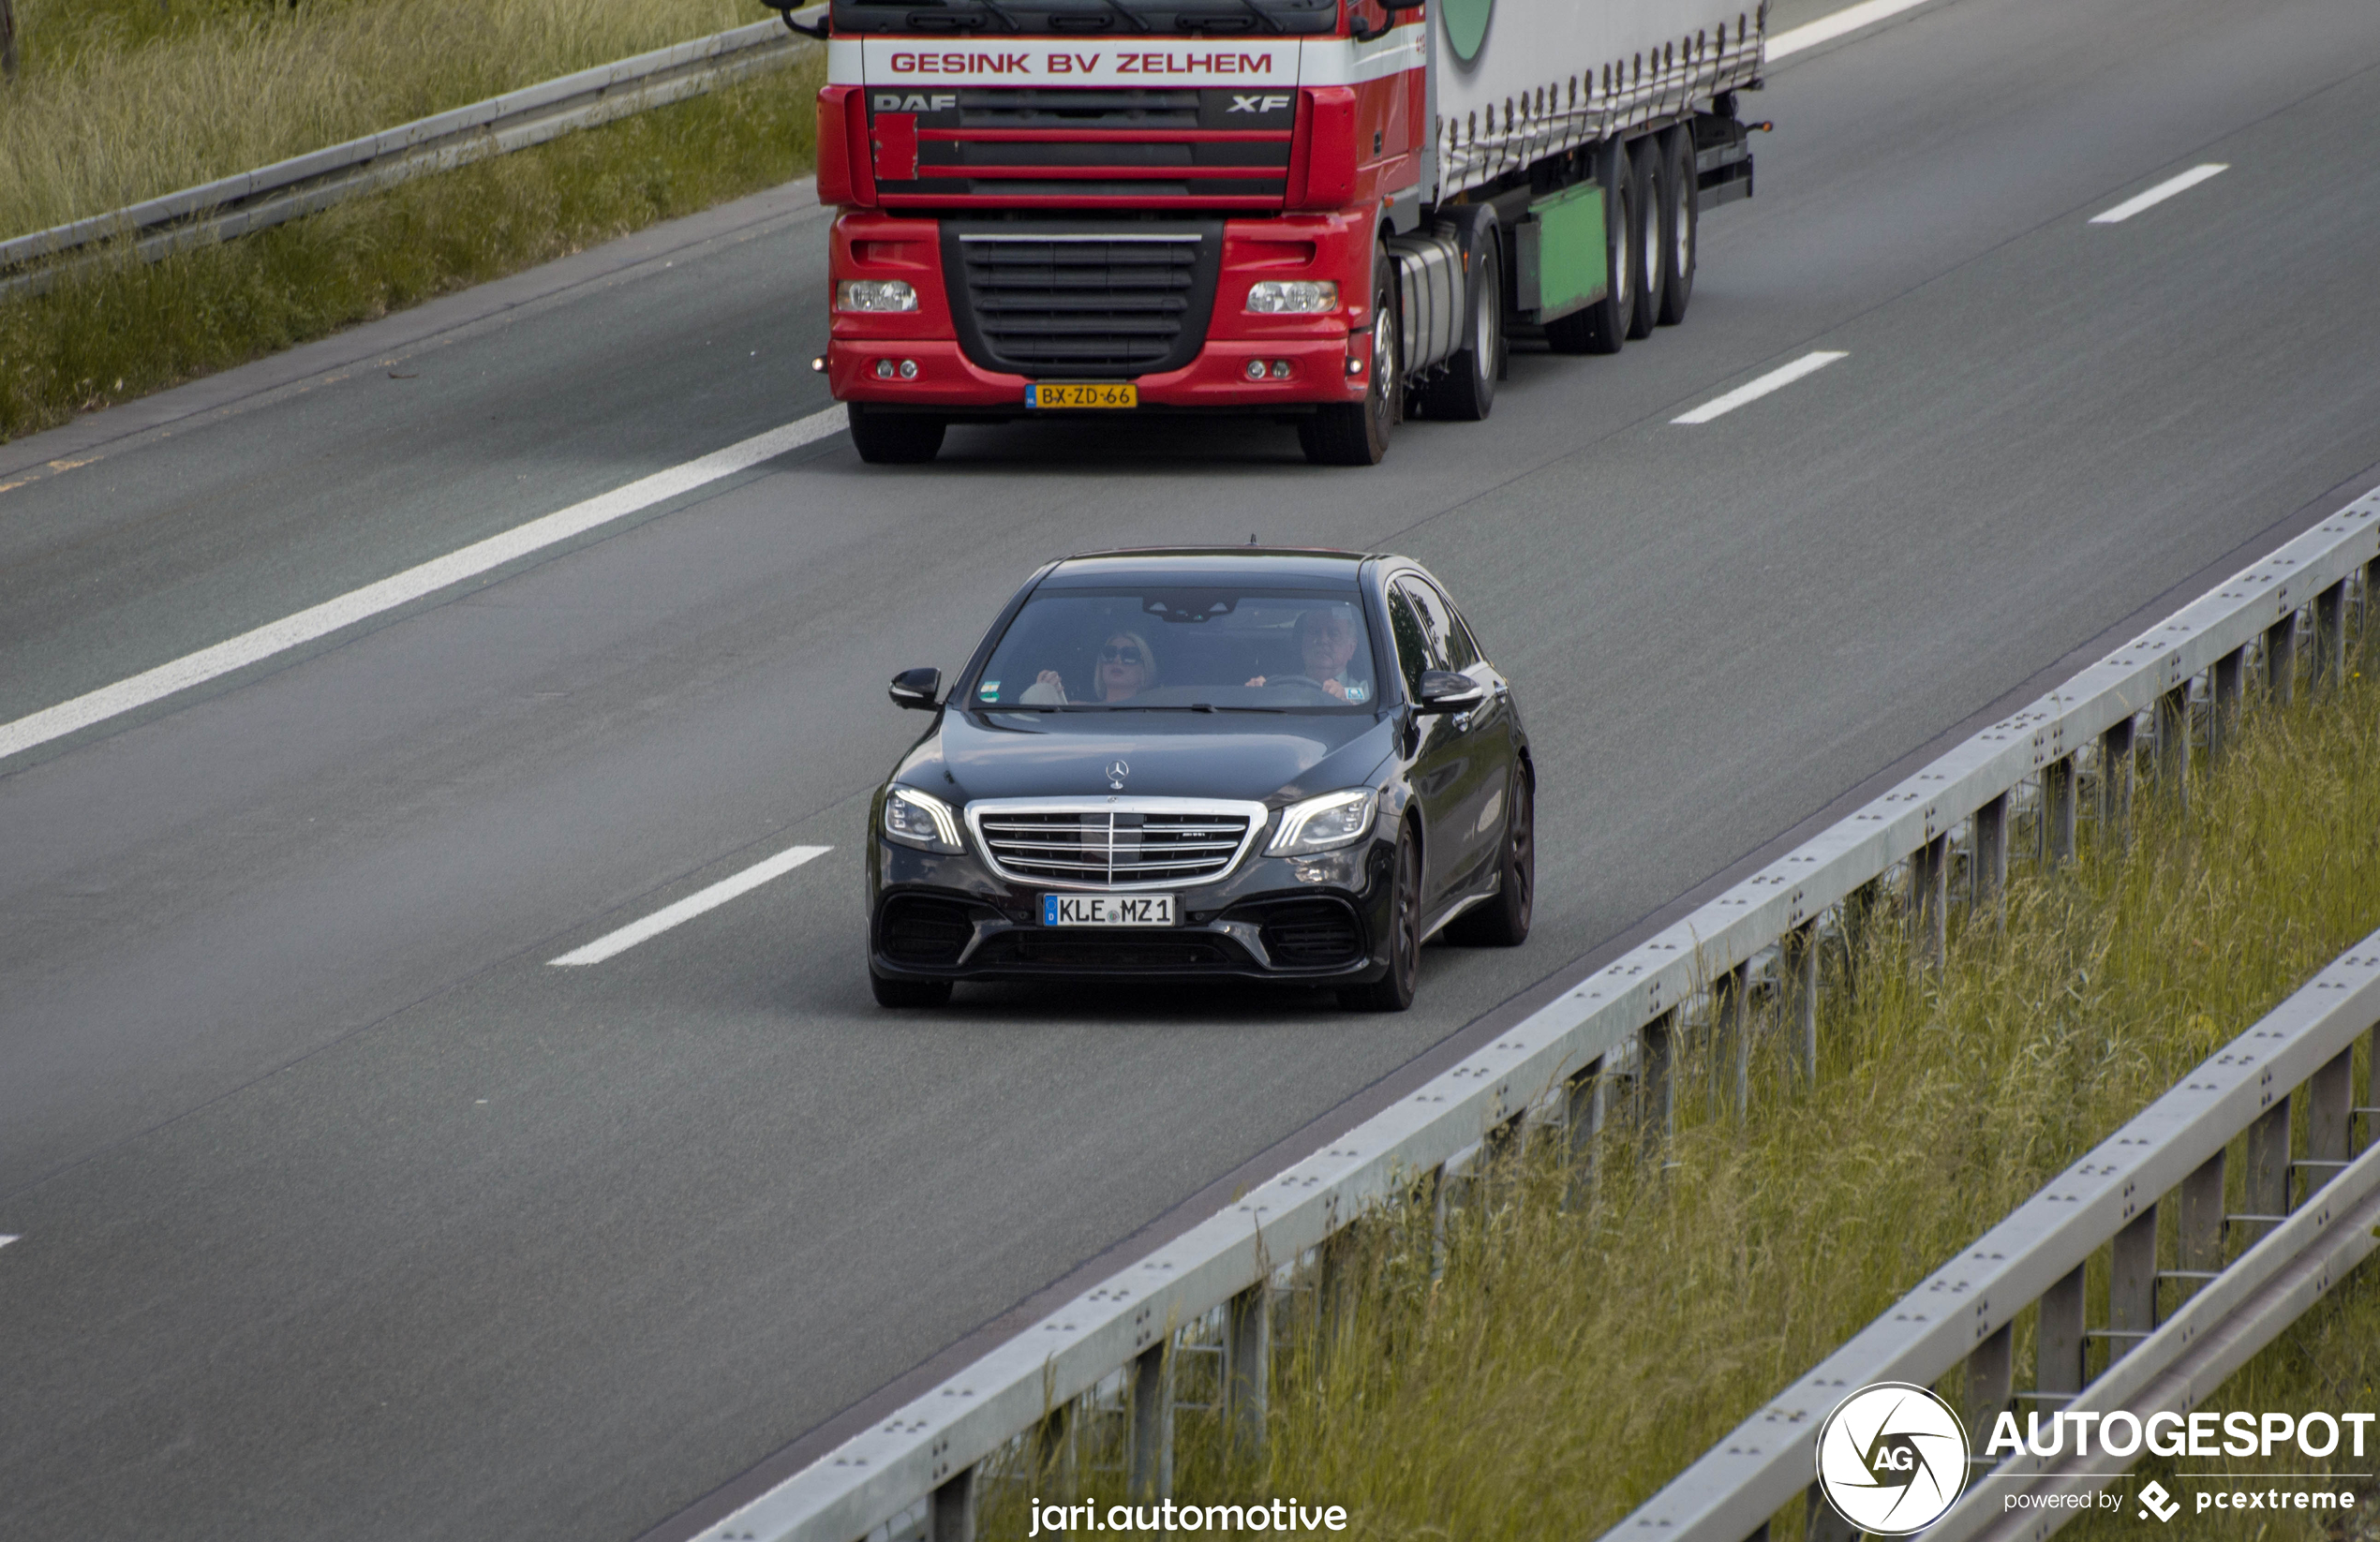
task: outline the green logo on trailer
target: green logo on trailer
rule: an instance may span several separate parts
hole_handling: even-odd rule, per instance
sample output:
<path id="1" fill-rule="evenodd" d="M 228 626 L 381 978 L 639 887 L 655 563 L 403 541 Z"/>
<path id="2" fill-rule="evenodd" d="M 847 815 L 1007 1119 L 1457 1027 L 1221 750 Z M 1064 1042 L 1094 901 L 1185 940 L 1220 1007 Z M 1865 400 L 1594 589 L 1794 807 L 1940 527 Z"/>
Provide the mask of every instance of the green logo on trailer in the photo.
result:
<path id="1" fill-rule="evenodd" d="M 1481 52 L 1493 14 L 1495 0 L 1440 0 L 1440 8 L 1446 37 L 1459 63 L 1466 67 L 1474 65 Z"/>

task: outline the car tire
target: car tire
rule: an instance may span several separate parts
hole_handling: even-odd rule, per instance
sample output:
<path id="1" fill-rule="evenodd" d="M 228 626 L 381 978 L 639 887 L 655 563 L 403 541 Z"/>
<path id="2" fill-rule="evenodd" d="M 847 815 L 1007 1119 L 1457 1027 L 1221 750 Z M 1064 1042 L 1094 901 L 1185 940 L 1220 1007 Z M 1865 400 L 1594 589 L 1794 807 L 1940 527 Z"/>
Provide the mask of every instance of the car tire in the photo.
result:
<path id="1" fill-rule="evenodd" d="M 1627 334 L 1630 341 L 1648 337 L 1657 327 L 1664 301 L 1663 208 L 1669 181 L 1665 135 L 1648 135 L 1634 141 L 1629 154 L 1629 175 L 1635 190 L 1630 232 L 1634 245 L 1638 284 Z"/>
<path id="2" fill-rule="evenodd" d="M 1495 211 L 1490 205 L 1462 205 L 1452 211 L 1458 239 L 1465 254 L 1468 293 L 1465 347 L 1447 361 L 1442 373 L 1421 391 L 1421 406 L 1428 418 L 1453 421 L 1482 421 L 1489 415 L 1503 365 L 1504 343 L 1501 242 Z"/>
<path id="3" fill-rule="evenodd" d="M 1390 911 L 1389 968 L 1380 979 L 1366 985 L 1343 988 L 1339 994 L 1341 1004 L 1348 1010 L 1371 1012 L 1401 1012 L 1410 1007 L 1417 990 L 1421 941 L 1421 860 L 1419 845 L 1408 833 L 1400 838 L 1395 852 Z"/>
<path id="4" fill-rule="evenodd" d="M 1695 276 L 1699 239 L 1698 212 L 1699 173 L 1696 167 L 1693 133 L 1690 124 L 1681 124 L 1668 132 L 1668 184 L 1662 206 L 1663 284 L 1659 321 L 1672 326 L 1684 320 Z"/>
<path id="5" fill-rule="evenodd" d="M 1403 392 L 1401 321 L 1392 267 L 1385 252 L 1376 255 L 1372 363 L 1366 395 L 1361 403 L 1326 404 L 1299 424 L 1300 442 L 1309 462 L 1318 465 L 1364 467 L 1377 465 L 1386 454 L 1393 427 L 1401 414 Z"/>
<path id="6" fill-rule="evenodd" d="M 1557 353 L 1607 355 L 1619 352 L 1629 333 L 1638 282 L 1634 274 L 1638 246 L 1629 237 L 1636 228 L 1634 215 L 1635 187 L 1628 151 L 1615 141 L 1607 142 L 1598 156 L 1599 180 L 1604 189 L 1607 269 L 1605 294 L 1581 310 L 1545 323 L 1544 332 L 1549 347 Z"/>
<path id="7" fill-rule="evenodd" d="M 1516 770 L 1499 866 L 1499 892 L 1456 918 L 1447 930 L 1449 941 L 1466 945 L 1510 947 L 1524 943 L 1529 933 L 1533 912 L 1535 858 L 1533 786 L 1527 769 Z"/>
<path id="8" fill-rule="evenodd" d="M 946 1003 L 952 993 L 952 983 L 945 980 L 917 980 L 890 978 L 878 973 L 871 967 L 870 977 L 875 1001 L 880 1007 L 900 1009 L 938 1007 Z"/>
<path id="9" fill-rule="evenodd" d="M 947 427 L 945 420 L 918 414 L 892 412 L 855 401 L 847 406 L 848 425 L 855 447 L 863 462 L 879 465 L 905 465 L 930 462 L 938 455 Z"/>

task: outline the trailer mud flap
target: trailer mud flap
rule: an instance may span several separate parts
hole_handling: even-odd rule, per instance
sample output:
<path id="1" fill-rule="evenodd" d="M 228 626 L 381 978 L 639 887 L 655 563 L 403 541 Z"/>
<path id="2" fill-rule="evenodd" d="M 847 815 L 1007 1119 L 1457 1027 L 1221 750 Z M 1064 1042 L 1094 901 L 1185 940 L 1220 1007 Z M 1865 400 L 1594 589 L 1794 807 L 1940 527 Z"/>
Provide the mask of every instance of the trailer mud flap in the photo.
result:
<path id="1" fill-rule="evenodd" d="M 1515 308 L 1524 320 L 1541 323 L 1569 315 L 1602 298 L 1608 282 L 1603 191 L 1599 184 L 1586 182 L 1530 202 L 1528 216 L 1512 227 Z"/>

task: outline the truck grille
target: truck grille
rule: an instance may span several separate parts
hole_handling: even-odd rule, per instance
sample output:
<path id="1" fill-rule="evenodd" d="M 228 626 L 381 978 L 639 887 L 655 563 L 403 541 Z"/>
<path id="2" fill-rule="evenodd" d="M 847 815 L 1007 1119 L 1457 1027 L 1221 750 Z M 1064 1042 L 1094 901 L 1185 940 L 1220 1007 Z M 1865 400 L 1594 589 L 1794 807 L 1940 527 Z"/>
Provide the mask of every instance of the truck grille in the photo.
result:
<path id="1" fill-rule="evenodd" d="M 1208 882 L 1228 874 L 1243 854 L 1265 820 L 1262 806 L 1192 800 L 1119 798 L 1113 802 L 1074 805 L 1033 798 L 970 805 L 967 815 L 993 868 L 1012 881 L 1084 889 L 1157 889 Z"/>
<path id="2" fill-rule="evenodd" d="M 959 339 L 968 355 L 985 368 L 1032 377 L 1137 376 L 1183 367 L 1197 356 L 1211 317 L 1220 260 L 1220 229 L 1205 226 L 1117 230 L 1024 230 L 962 226 L 945 222 L 945 271 L 961 278 L 951 289 Z"/>
<path id="3" fill-rule="evenodd" d="M 1092 207 L 1101 200 L 1193 200 L 1200 206 L 1278 207 L 1285 196 L 1294 126 L 1294 93 L 1277 91 L 986 88 L 925 96 L 896 91 L 870 94 L 879 190 L 890 205 L 1063 200 L 1065 207 Z M 913 112 L 897 110 L 953 98 L 957 105 Z"/>

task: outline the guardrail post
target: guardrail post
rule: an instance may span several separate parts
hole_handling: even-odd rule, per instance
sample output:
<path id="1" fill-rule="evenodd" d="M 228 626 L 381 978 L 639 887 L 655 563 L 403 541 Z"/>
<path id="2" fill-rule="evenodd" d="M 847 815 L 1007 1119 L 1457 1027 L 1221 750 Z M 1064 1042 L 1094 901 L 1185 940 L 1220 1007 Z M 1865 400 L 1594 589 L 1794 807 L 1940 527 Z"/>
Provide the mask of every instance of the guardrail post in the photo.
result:
<path id="1" fill-rule="evenodd" d="M 1717 986 L 1716 1017 L 1726 1051 L 1725 1064 L 1732 1070 L 1732 1109 L 1739 1122 L 1748 1112 L 1752 1032 L 1748 1003 L 1749 988 L 1749 965 L 1739 964 L 1726 972 Z"/>
<path id="2" fill-rule="evenodd" d="M 1596 1145 L 1606 1117 L 1608 1084 L 1602 1073 L 1603 1060 L 1599 1057 L 1568 1079 L 1565 1088 L 1566 1139 L 1570 1168 L 1567 1201 L 1573 1210 L 1582 1207 L 1590 1199 L 1594 1186 Z"/>
<path id="3" fill-rule="evenodd" d="M 2135 721 L 2129 717 L 2109 727 L 2102 735 L 2100 759 L 2101 826 L 2103 841 L 2119 835 L 2129 840 L 2134 766 Z"/>
<path id="4" fill-rule="evenodd" d="M 2225 751 L 2238 730 L 2241 696 L 2245 647 L 2232 650 L 2216 660 L 2209 673 L 2210 714 L 2209 729 L 2209 759 L 2218 758 Z"/>
<path id="5" fill-rule="evenodd" d="M 2267 629 L 2264 639 L 2267 699 L 2273 704 L 2285 705 L 2293 700 L 2296 670 L 2296 648 L 2297 616 L 2294 610 Z"/>
<path id="6" fill-rule="evenodd" d="M 2040 1300 L 2036 1331 L 2036 1394 L 2045 1394 L 2049 1413 L 2058 1410 L 2084 1386 L 2085 1302 L 2085 1268 L 2079 1265 L 2046 1291 Z"/>
<path id="7" fill-rule="evenodd" d="M 1229 1298 L 1226 1312 L 1227 1336 L 1226 1401 L 1233 1438 L 1253 1460 L 1263 1460 L 1269 1387 L 1270 1321 L 1269 1280 L 1262 1280 Z"/>
<path id="8" fill-rule="evenodd" d="M 2009 851 L 2010 796 L 2004 793 L 1979 807 L 1973 814 L 1973 853 L 1971 907 L 1979 913 L 1986 906 L 1991 907 L 1999 924 L 2005 926 L 2005 895 Z"/>
<path id="9" fill-rule="evenodd" d="M 2313 606 L 2314 652 L 2313 688 L 2318 695 L 2334 689 L 2343 679 L 2343 622 L 2345 586 L 2343 579 L 2317 593 Z"/>
<path id="10" fill-rule="evenodd" d="M 928 1542 L 975 1542 L 975 1468 L 970 1465 L 937 1486 L 932 1491 L 929 1507 Z"/>
<path id="11" fill-rule="evenodd" d="M 2188 682 L 2160 696 L 2156 719 L 2156 773 L 2160 793 L 2186 809 L 2188 804 L 2188 783 L 2191 756 L 2192 717 Z"/>
<path id="12" fill-rule="evenodd" d="M 2179 1268 L 2185 1271 L 2215 1271 L 2223 1268 L 2224 1248 L 2224 1224 L 2225 1151 L 2219 1149 L 2185 1179 L 2181 1186 L 2178 1255 Z"/>
<path id="13" fill-rule="evenodd" d="M 1645 1136 L 1667 1140 L 1675 1133 L 1674 1047 L 1676 1015 L 1674 1009 L 1659 1016 L 1640 1031 L 1639 1120 Z"/>
<path id="14" fill-rule="evenodd" d="M 2248 1127 L 2243 1195 L 2246 1209 L 2226 1218 L 2270 1225 L 2286 1217 L 2289 1209 L 2290 1187 L 2291 1098 L 2284 1093 Z"/>
<path id="15" fill-rule="evenodd" d="M 2310 1195 L 2346 1165 L 2350 1156 L 2350 1130 L 2354 1106 L 2353 1085 L 2353 1051 L 2351 1045 L 2317 1070 L 2308 1084 L 2308 1134 L 2306 1158 L 2297 1164 L 2307 1173 L 2303 1191 Z"/>
<path id="16" fill-rule="evenodd" d="M 1999 1414 L 2011 1404 L 2013 1385 L 2013 1320 L 1985 1338 L 1969 1356 L 1966 1366 L 1965 1416 L 1971 1441 L 1971 1465 L 1987 1468 L 1997 1464 L 1984 1455 Z"/>
<path id="17" fill-rule="evenodd" d="M 1815 922 L 1806 922 L 1784 934 L 1780 958 L 1787 979 L 1788 1027 L 1790 1035 L 1789 1076 L 1798 1075 L 1806 1086 L 1815 1087 L 1818 1064 L 1817 1016 L 1820 957 Z"/>
<path id="18" fill-rule="evenodd" d="M 2149 1335 L 2156 1326 L 2156 1283 L 2158 1276 L 2158 1205 L 2150 1204 L 2117 1233 L 2112 1244 L 2109 1297 L 2108 1359 L 2111 1364 Z"/>
<path id="19" fill-rule="evenodd" d="M 2070 755 L 2045 764 L 2041 770 L 2045 866 L 2054 867 L 2070 864 L 2075 856 L 2077 831 L 2077 778 L 2075 758 Z"/>
<path id="20" fill-rule="evenodd" d="M 1056 1492 L 1070 1493 L 1075 1490 L 1075 1405 L 1064 1402 L 1048 1412 L 1034 1428 L 1031 1445 L 1032 1467 L 1035 1481 Z"/>
<path id="21" fill-rule="evenodd" d="M 1128 1481 L 1132 1496 L 1151 1503 L 1169 1498 L 1172 1492 L 1173 1429 L 1170 1340 L 1169 1334 L 1135 1357 L 1132 1380 L 1132 1416 L 1129 1435 Z"/>
<path id="22" fill-rule="evenodd" d="M 1948 835 L 1936 836 L 1911 853 L 1908 862 L 1908 890 L 1907 908 L 1925 961 L 1938 967 L 1943 962 L 1946 947 L 1946 909 L 1949 859 Z"/>

